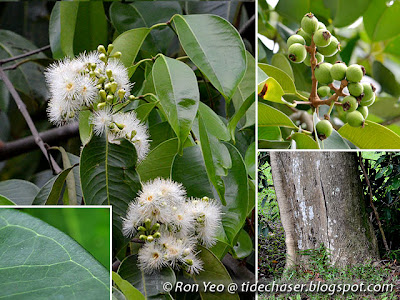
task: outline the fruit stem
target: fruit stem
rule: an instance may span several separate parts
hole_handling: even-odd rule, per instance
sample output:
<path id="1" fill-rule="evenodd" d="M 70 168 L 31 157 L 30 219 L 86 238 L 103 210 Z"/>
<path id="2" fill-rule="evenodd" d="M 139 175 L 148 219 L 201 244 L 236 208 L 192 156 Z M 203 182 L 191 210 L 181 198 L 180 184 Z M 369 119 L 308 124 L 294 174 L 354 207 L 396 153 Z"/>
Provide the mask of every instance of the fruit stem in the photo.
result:
<path id="1" fill-rule="evenodd" d="M 309 100 L 310 100 L 312 106 L 316 108 L 320 105 L 322 104 L 318 103 L 321 101 L 317 93 L 318 83 L 318 82 L 315 77 L 315 68 L 317 64 L 316 53 L 316 46 L 313 39 L 314 35 L 312 35 L 311 38 L 311 42 L 310 46 L 305 46 L 307 51 L 310 55 L 310 60 L 312 75 L 312 87 Z"/>

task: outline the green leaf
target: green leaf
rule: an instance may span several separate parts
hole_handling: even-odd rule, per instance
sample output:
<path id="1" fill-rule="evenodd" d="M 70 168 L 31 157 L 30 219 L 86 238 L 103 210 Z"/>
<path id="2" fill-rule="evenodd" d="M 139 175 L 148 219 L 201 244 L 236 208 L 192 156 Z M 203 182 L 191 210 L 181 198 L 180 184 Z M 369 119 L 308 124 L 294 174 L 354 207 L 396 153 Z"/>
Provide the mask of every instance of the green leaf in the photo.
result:
<path id="1" fill-rule="evenodd" d="M 112 279 L 119 288 L 123 293 L 125 296 L 127 300 L 145 300 L 145 298 L 141 292 L 130 284 L 129 282 L 121 278 L 121 277 L 118 273 L 114 272 L 112 272 Z"/>
<path id="2" fill-rule="evenodd" d="M 116 38 L 113 42 L 114 48 L 111 54 L 113 54 L 118 51 L 122 53 L 120 60 L 126 68 L 132 66 L 141 47 L 145 39 L 151 30 L 147 28 L 135 28 L 137 29 L 132 29 L 123 33 Z"/>
<path id="3" fill-rule="evenodd" d="M 90 142 L 83 147 L 80 162 L 80 173 L 82 190 L 85 203 L 91 205 L 113 205 L 113 246 L 116 254 L 126 241 L 122 234 L 122 221 L 121 217 L 125 217 L 128 205 L 135 197 L 141 186 L 136 169 L 137 157 L 136 150 L 133 144 L 125 139 L 121 140 L 120 145 L 116 144 L 108 143 L 105 136 L 99 137 L 93 136 Z"/>
<path id="4" fill-rule="evenodd" d="M 35 198 L 39 191 L 38 187 L 32 183 L 27 181 L 16 179 L 9 180 L 0 182 L 0 195 L 1 195 L 7 198 L 11 201 L 18 205 L 32 205 Z"/>
<path id="5" fill-rule="evenodd" d="M 363 18 L 365 30 L 372 41 L 380 41 L 389 39 L 395 36 L 400 34 L 400 27 L 393 25 L 398 23 L 398 17 L 400 13 L 400 2 L 396 1 L 395 0 L 391 6 L 387 5 L 388 1 L 376 0 L 372 0 L 366 12 L 364 13 Z"/>
<path id="6" fill-rule="evenodd" d="M 316 125 L 320 120 L 315 112 L 313 115 L 313 122 L 315 138 L 319 145 L 320 149 L 350 149 L 349 145 L 347 143 L 339 133 L 334 129 L 332 131 L 331 135 L 326 139 L 322 141 L 317 137 L 317 132 L 315 128 Z"/>
<path id="7" fill-rule="evenodd" d="M 218 16 L 212 15 L 175 15 L 172 20 L 181 43 L 182 47 L 191 60 L 210 81 L 217 90 L 227 99 L 231 99 L 237 87 L 245 74 L 246 68 L 246 56 L 245 47 L 241 38 L 237 31 L 229 22 Z"/>
<path id="8" fill-rule="evenodd" d="M 14 70 L 6 71 L 7 75 L 17 91 L 35 102 L 45 101 L 47 98 L 47 90 L 43 72 L 43 67 L 30 61 L 29 63 L 25 63 Z M 0 29 L 0 59 L 5 59 L 23 54 L 29 51 L 35 50 L 38 48 L 28 40 L 21 36 L 11 31 Z M 47 58 L 42 52 L 29 57 L 30 59 Z M 5 95 L 7 99 L 8 97 L 8 91 L 2 82 L 2 91 L 1 95 Z M 4 108 L 8 106 L 8 98 L 7 102 L 3 104 Z M 1 103 L 4 100 L 0 100 Z"/>
<path id="9" fill-rule="evenodd" d="M 172 128 L 169 124 L 168 122 L 161 122 L 149 127 L 150 138 L 152 142 L 150 143 L 150 147 L 151 151 L 153 149 L 163 142 L 168 139 L 175 138 L 176 136 Z"/>
<path id="10" fill-rule="evenodd" d="M 17 205 L 14 202 L 5 197 L 1 195 L 0 196 L 0 205 Z"/>
<path id="11" fill-rule="evenodd" d="M 176 281 L 175 273 L 168 267 L 163 268 L 160 272 L 157 272 L 150 275 L 146 274 L 138 268 L 137 255 L 130 255 L 123 260 L 120 265 L 118 270 L 118 274 L 124 279 L 130 283 L 136 288 L 143 294 L 145 299 L 154 299 L 153 297 L 162 295 L 167 293 L 163 288 L 163 284 L 166 282 L 172 283 L 170 284 L 175 285 Z"/>
<path id="12" fill-rule="evenodd" d="M 229 141 L 230 139 L 230 135 L 228 129 L 225 124 L 217 114 L 208 106 L 202 102 L 200 102 L 199 105 L 198 112 L 199 114 L 202 118 L 203 119 L 209 133 L 213 135 L 219 139 L 225 141 Z"/>
<path id="13" fill-rule="evenodd" d="M 369 109 L 369 113 L 375 115 L 384 120 L 392 120 L 399 116 L 400 116 L 400 106 L 398 102 L 398 99 L 393 97 L 377 97 L 376 100 L 372 106 L 368 107 Z M 373 121 L 375 120 L 370 119 Z"/>
<path id="14" fill-rule="evenodd" d="M 349 126 L 351 125 L 346 124 L 340 128 L 338 132 L 345 138 L 361 149 L 400 149 L 400 136 L 395 133 L 389 129 L 381 125 L 368 120 L 366 120 L 364 128 L 359 127 L 357 128 Z"/>
<path id="15" fill-rule="evenodd" d="M 234 253 L 233 257 L 236 259 L 243 259 L 249 256 L 253 251 L 253 243 L 250 236 L 249 235 L 244 229 L 242 229 L 239 234 L 238 236 L 236 245 L 233 248 L 233 253 Z"/>
<path id="16" fill-rule="evenodd" d="M 273 141 L 259 140 L 258 143 L 258 148 L 261 149 L 288 149 L 290 146 L 290 142 L 284 141 Z"/>
<path id="17" fill-rule="evenodd" d="M 203 121 L 199 115 L 199 123 L 200 143 L 203 156 L 205 164 L 208 177 L 210 181 L 216 189 L 222 205 L 226 206 L 226 202 L 224 197 L 225 189 L 224 183 L 220 176 L 216 175 L 216 169 L 214 165 L 213 154 L 211 148 L 208 134 Z"/>
<path id="18" fill-rule="evenodd" d="M 270 77 L 274 78 L 279 84 L 282 88 L 285 94 L 296 94 L 296 88 L 294 83 L 290 76 L 286 73 L 278 68 L 270 65 L 259 63 L 258 66 L 262 71 Z"/>
<path id="19" fill-rule="evenodd" d="M 153 68 L 153 78 L 157 96 L 160 101 L 161 106 L 166 115 L 171 126 L 174 130 L 179 140 L 179 152 L 182 153 L 183 145 L 190 132 L 193 121 L 197 113 L 200 97 L 196 77 L 191 69 L 184 63 L 162 55 L 157 58 Z"/>
<path id="20" fill-rule="evenodd" d="M 255 175 L 256 165 L 255 161 L 256 151 L 256 144 L 254 141 L 248 148 L 245 155 L 245 163 L 247 171 L 247 172 L 251 178 L 255 180 Z"/>
<path id="21" fill-rule="evenodd" d="M 79 132 L 81 141 L 83 145 L 87 144 L 90 140 L 92 136 L 93 132 L 93 126 L 90 121 L 93 114 L 88 110 L 81 110 L 79 114 Z"/>
<path id="22" fill-rule="evenodd" d="M 178 138 L 172 138 L 161 143 L 156 147 L 150 151 L 146 158 L 138 165 L 137 170 L 140 176 L 141 182 L 145 182 L 158 177 L 166 178 L 170 178 L 172 165 L 175 157 L 178 152 Z"/>
<path id="23" fill-rule="evenodd" d="M 400 85 L 397 81 L 396 78 L 393 73 L 380 62 L 378 61 L 374 61 L 373 64 L 372 68 L 372 72 L 373 78 L 379 82 L 381 84 L 382 90 L 396 97 L 400 96 Z"/>
<path id="24" fill-rule="evenodd" d="M 278 53 L 272 56 L 271 65 L 283 71 L 294 81 L 293 69 L 289 61 L 284 54 L 280 53 Z"/>
<path id="25" fill-rule="evenodd" d="M 29 215 L 13 209 L 0 209 L 0 228 L 1 234 L 0 252 L 2 256 L 0 263 L 0 297 L 11 299 L 51 299 L 55 298 L 64 299 L 109 299 L 110 291 L 110 276 L 108 271 L 74 240 L 62 232 L 44 222 Z"/>
<path id="26" fill-rule="evenodd" d="M 255 100 L 255 93 L 253 93 L 246 99 L 232 117 L 228 124 L 228 131 L 230 132 L 232 141 L 235 141 L 235 133 L 236 127 L 241 118 L 242 118 L 253 104 L 254 104 Z"/>
<path id="27" fill-rule="evenodd" d="M 260 127 L 271 126 L 277 126 L 293 128 L 297 128 L 297 127 L 289 117 L 280 111 L 274 108 L 263 103 L 259 102 L 258 105 L 258 126 Z"/>
<path id="28" fill-rule="evenodd" d="M 400 36 L 399 36 L 388 42 L 384 50 L 385 53 L 388 53 L 400 57 Z"/>
<path id="29" fill-rule="evenodd" d="M 95 50 L 99 44 L 106 44 L 108 31 L 106 18 L 102 2 L 78 2 L 57 2 L 53 8 L 50 18 L 49 29 L 49 34 L 50 44 L 54 58 L 59 59 L 65 56 L 73 56 L 81 52 L 86 51 Z"/>
<path id="30" fill-rule="evenodd" d="M 195 283 L 199 284 L 202 288 L 204 282 L 211 282 L 217 285 L 222 284 L 226 287 L 228 283 L 233 282 L 229 274 L 219 259 L 209 250 L 201 246 L 198 246 L 200 251 L 198 256 L 204 263 L 204 270 L 196 275 L 186 274 L 191 277 Z M 221 293 L 213 293 L 209 292 L 207 293 L 202 289 L 200 289 L 200 293 L 201 299 L 210 299 L 233 300 L 238 300 L 240 299 L 237 293 L 233 294 L 228 293 L 226 290 Z"/>
<path id="31" fill-rule="evenodd" d="M 320 1 L 297 0 L 280 0 L 277 5 L 275 9 L 278 13 L 286 18 L 290 19 L 291 21 L 295 21 L 299 23 L 304 15 L 309 12 L 312 12 L 318 16 L 322 16 L 326 19 L 330 19 L 330 10 L 326 8 L 325 4 L 327 1 L 318 0 Z M 329 1 L 330 4 L 333 1 Z"/>
<path id="32" fill-rule="evenodd" d="M 150 113 L 156 105 L 157 103 L 155 102 L 151 102 L 153 103 L 146 103 L 139 106 L 135 109 L 136 114 L 137 118 L 143 122 L 146 121 Z"/>
<path id="33" fill-rule="evenodd" d="M 114 287 L 112 287 L 112 300 L 126 300 L 126 299 L 123 293 L 116 288 Z"/>
<path id="34" fill-rule="evenodd" d="M 40 190 L 37 194 L 33 202 L 34 205 L 57 205 L 59 201 L 66 179 L 71 170 L 75 167 L 75 165 L 64 170 L 56 176 L 50 179 Z"/>
<path id="35" fill-rule="evenodd" d="M 246 51 L 247 63 L 247 67 L 245 75 L 239 85 L 232 99 L 235 109 L 235 111 L 239 110 L 241 106 L 245 101 L 248 97 L 254 93 L 255 75 L 255 60 L 251 54 Z M 255 121 L 255 103 L 253 103 L 252 106 L 247 109 L 245 116 L 245 122 L 242 123 L 245 124 L 241 127 L 248 127 L 254 125 Z"/>
<path id="36" fill-rule="evenodd" d="M 268 127 L 258 127 L 258 140 L 282 140 L 282 135 L 279 127 L 275 126 L 275 127 L 270 126 Z"/>
<path id="37" fill-rule="evenodd" d="M 332 24 L 336 27 L 344 27 L 350 25 L 356 21 L 366 10 L 371 0 L 353 0 L 350 6 L 348 0 L 336 0 L 335 16 Z"/>
<path id="38" fill-rule="evenodd" d="M 304 133 L 296 132 L 291 135 L 291 138 L 296 141 L 296 148 L 299 149 L 320 149 L 318 143 L 310 136 Z"/>
<path id="39" fill-rule="evenodd" d="M 259 84 L 258 86 L 259 96 L 266 100 L 273 102 L 285 104 L 289 103 L 282 98 L 282 97 L 285 93 L 280 85 L 274 78 L 270 77 L 266 81 Z"/>

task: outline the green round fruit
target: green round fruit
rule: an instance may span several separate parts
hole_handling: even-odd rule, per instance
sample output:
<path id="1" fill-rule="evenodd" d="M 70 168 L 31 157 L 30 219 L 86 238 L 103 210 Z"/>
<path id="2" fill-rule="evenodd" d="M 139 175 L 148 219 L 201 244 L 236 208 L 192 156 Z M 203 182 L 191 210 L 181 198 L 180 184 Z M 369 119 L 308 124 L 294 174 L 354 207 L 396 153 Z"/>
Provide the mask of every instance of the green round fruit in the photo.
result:
<path id="1" fill-rule="evenodd" d="M 306 57 L 307 53 L 306 49 L 305 49 L 304 45 L 297 43 L 292 45 L 291 45 L 288 50 L 288 56 L 291 61 L 295 63 L 300 63 L 304 61 Z"/>
<path id="2" fill-rule="evenodd" d="M 369 113 L 368 107 L 364 106 L 360 106 L 357 108 L 357 112 L 358 110 L 363 116 L 365 120 L 368 116 L 368 112 Z"/>
<path id="3" fill-rule="evenodd" d="M 361 100 L 360 105 L 365 106 L 371 106 L 375 101 L 376 97 L 375 93 L 373 93 L 371 98 L 369 99 L 365 98 L 365 95 Z"/>
<path id="4" fill-rule="evenodd" d="M 316 124 L 316 128 L 317 134 L 320 140 L 323 140 L 329 137 L 331 134 L 333 130 L 333 128 L 331 124 L 328 120 L 322 120 Z"/>
<path id="5" fill-rule="evenodd" d="M 330 42 L 328 46 L 324 47 L 319 47 L 318 50 L 320 53 L 327 57 L 330 57 L 336 54 L 340 49 L 340 44 L 336 37 L 332 36 Z"/>
<path id="6" fill-rule="evenodd" d="M 305 32 L 309 34 L 313 34 L 317 29 L 319 25 L 318 23 L 318 19 L 310 12 L 311 13 L 307 13 L 302 19 L 301 22 L 301 26 Z"/>
<path id="7" fill-rule="evenodd" d="M 337 62 L 332 66 L 331 71 L 331 75 L 334 80 L 336 80 L 340 81 L 344 79 L 346 75 L 347 66 L 346 65 L 344 62 Z"/>
<path id="8" fill-rule="evenodd" d="M 361 112 L 356 110 L 347 114 L 346 120 L 349 125 L 353 127 L 359 127 L 363 125 L 365 121 L 365 120 Z"/>
<path id="9" fill-rule="evenodd" d="M 324 29 L 326 29 L 326 27 L 324 23 L 320 22 L 318 22 L 318 25 L 317 30 Z"/>
<path id="10" fill-rule="evenodd" d="M 364 95 L 362 99 L 360 104 L 364 106 L 369 106 L 373 104 L 375 100 L 375 95 L 374 90 L 375 92 L 375 88 L 372 84 L 366 83 L 362 83 Z"/>
<path id="11" fill-rule="evenodd" d="M 311 66 L 311 62 L 310 61 L 311 57 L 309 53 L 307 51 L 307 55 L 304 61 L 302 62 L 306 65 L 310 67 Z M 317 64 L 323 62 L 324 60 L 324 56 L 317 52 L 316 54 Z"/>
<path id="12" fill-rule="evenodd" d="M 315 45 L 318 47 L 325 47 L 329 45 L 331 40 L 331 34 L 328 30 L 324 29 L 321 29 L 316 31 L 313 37 Z"/>
<path id="13" fill-rule="evenodd" d="M 330 87 L 326 86 L 320 86 L 317 91 L 318 95 L 321 97 L 325 97 L 329 95 L 330 93 Z"/>
<path id="14" fill-rule="evenodd" d="M 302 36 L 304 39 L 307 45 L 310 45 L 311 43 L 311 36 L 307 33 L 301 28 L 296 31 L 296 34 Z"/>
<path id="15" fill-rule="evenodd" d="M 348 67 L 346 71 L 346 79 L 350 82 L 360 82 L 365 74 L 365 69 L 364 67 L 357 64 L 353 64 Z"/>
<path id="16" fill-rule="evenodd" d="M 356 98 L 352 96 L 345 96 L 342 102 L 343 106 L 342 105 L 343 110 L 348 112 L 352 112 L 356 110 L 358 106 L 358 103 Z"/>
<path id="17" fill-rule="evenodd" d="M 355 82 L 351 82 L 353 83 L 349 83 L 347 87 L 349 91 L 350 94 L 355 97 L 360 97 L 363 92 L 363 85 L 361 83 Z"/>
<path id="18" fill-rule="evenodd" d="M 290 36 L 287 41 L 287 46 L 289 47 L 294 44 L 297 43 L 304 45 L 306 44 L 305 39 L 300 35 L 296 34 L 291 36 Z"/>
<path id="19" fill-rule="evenodd" d="M 333 80 L 330 71 L 332 64 L 324 62 L 324 63 L 317 64 L 315 68 L 315 77 L 317 80 L 318 81 L 323 84 L 328 84 L 332 82 Z"/>

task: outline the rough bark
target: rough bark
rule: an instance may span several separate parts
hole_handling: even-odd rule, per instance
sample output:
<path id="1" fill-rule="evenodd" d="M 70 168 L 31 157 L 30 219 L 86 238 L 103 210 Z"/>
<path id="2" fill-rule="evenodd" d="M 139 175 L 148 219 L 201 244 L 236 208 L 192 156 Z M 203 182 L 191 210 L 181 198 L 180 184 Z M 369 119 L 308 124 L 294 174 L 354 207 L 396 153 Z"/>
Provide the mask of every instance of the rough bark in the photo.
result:
<path id="1" fill-rule="evenodd" d="M 302 263 L 307 263 L 307 257 L 300 255 L 299 251 L 307 249 L 316 249 L 322 244 L 331 251 L 331 263 L 340 266 L 350 265 L 364 262 L 368 260 L 375 260 L 379 258 L 377 243 L 372 226 L 366 213 L 358 170 L 356 153 L 352 152 L 271 152 L 271 167 L 283 227 L 285 231 L 287 254 L 286 268 Z"/>

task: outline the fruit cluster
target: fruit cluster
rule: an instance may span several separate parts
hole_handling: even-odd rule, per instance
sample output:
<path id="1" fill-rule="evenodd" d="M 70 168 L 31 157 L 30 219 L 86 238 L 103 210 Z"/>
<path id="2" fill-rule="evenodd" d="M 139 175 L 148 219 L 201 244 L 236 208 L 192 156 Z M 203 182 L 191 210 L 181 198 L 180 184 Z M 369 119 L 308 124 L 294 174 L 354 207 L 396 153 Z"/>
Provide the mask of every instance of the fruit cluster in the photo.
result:
<path id="1" fill-rule="evenodd" d="M 324 62 L 324 58 L 334 56 L 340 49 L 340 44 L 337 38 L 332 35 L 320 21 L 311 13 L 307 13 L 301 21 L 301 28 L 293 35 L 289 37 L 287 41 L 288 51 L 288 58 L 294 63 L 302 63 L 313 68 L 315 79 L 319 85 L 317 92 L 319 97 L 324 97 L 331 96 L 331 88 L 335 93 L 339 92 L 331 101 L 336 101 L 342 96 L 341 106 L 346 113 L 346 120 L 349 125 L 353 127 L 358 127 L 363 126 L 368 114 L 368 107 L 374 103 L 375 99 L 375 88 L 372 84 L 360 82 L 365 74 L 364 67 L 356 64 L 350 65 L 348 68 L 344 62 L 338 61 L 334 64 Z M 325 139 L 331 135 L 333 129 L 331 123 L 327 120 L 322 120 L 316 124 L 316 129 L 318 136 L 321 140 Z M 332 84 L 334 80 L 341 81 L 341 89 L 336 89 Z M 344 87 L 347 87 L 349 94 L 343 92 Z M 315 60 L 312 59 L 315 54 Z"/>

